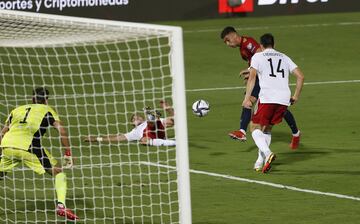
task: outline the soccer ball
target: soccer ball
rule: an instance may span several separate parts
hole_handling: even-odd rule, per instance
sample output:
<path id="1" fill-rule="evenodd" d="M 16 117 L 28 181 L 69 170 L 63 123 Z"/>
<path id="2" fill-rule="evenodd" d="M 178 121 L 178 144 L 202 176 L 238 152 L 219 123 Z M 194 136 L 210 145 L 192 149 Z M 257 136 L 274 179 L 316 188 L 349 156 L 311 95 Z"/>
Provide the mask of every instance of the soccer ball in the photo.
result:
<path id="1" fill-rule="evenodd" d="M 206 116 L 210 110 L 210 106 L 208 102 L 204 100 L 197 100 L 197 101 L 193 103 L 192 108 L 193 113 L 197 116 L 200 117 Z"/>

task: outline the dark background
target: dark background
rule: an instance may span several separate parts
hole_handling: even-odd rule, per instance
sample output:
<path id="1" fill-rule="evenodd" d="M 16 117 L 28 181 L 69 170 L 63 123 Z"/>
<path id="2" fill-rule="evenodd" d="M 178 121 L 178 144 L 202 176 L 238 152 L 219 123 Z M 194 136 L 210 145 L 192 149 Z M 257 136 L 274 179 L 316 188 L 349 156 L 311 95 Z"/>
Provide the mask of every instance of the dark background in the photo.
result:
<path id="1" fill-rule="evenodd" d="M 151 21 L 174 20 L 206 19 L 211 18 L 219 18 L 233 16 L 268 16 L 277 15 L 300 14 L 317 13 L 340 12 L 360 11 L 360 0 L 330 0 L 324 4 L 319 1 L 315 3 L 309 3 L 305 0 L 299 0 L 299 4 L 293 4 L 289 3 L 282 5 L 278 3 L 268 6 L 258 6 L 257 4 L 258 0 L 254 0 L 254 12 L 250 13 L 236 14 L 218 14 L 218 0 L 133 0 L 129 0 L 129 4 L 125 6 L 116 6 L 72 8 L 66 8 L 61 11 L 57 9 L 52 9 L 50 10 L 43 7 L 40 13 L 47 13 L 74 16 L 128 21 L 145 22 Z"/>

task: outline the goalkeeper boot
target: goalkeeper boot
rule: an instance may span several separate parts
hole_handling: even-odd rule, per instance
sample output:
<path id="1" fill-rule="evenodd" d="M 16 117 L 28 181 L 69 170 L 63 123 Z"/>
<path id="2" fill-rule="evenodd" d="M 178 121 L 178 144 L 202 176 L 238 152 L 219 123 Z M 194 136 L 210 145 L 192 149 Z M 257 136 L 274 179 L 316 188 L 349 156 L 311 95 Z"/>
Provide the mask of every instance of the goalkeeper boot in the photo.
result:
<path id="1" fill-rule="evenodd" d="M 230 132 L 228 135 L 233 139 L 242 141 L 246 141 L 246 133 L 241 130 L 237 130 Z"/>
<path id="2" fill-rule="evenodd" d="M 300 140 L 301 135 L 299 132 L 298 136 L 292 136 L 292 139 L 290 144 L 289 147 L 294 150 L 298 148 Z"/>
<path id="3" fill-rule="evenodd" d="M 262 170 L 262 173 L 266 173 L 270 171 L 271 169 L 271 165 L 274 161 L 276 157 L 277 156 L 273 153 L 270 153 L 269 156 L 266 157 L 266 162 Z"/>
<path id="4" fill-rule="evenodd" d="M 70 209 L 66 208 L 65 207 L 62 203 L 58 203 L 56 210 L 58 216 L 67 217 L 65 218 L 72 220 L 76 220 L 80 218 L 74 214 Z"/>

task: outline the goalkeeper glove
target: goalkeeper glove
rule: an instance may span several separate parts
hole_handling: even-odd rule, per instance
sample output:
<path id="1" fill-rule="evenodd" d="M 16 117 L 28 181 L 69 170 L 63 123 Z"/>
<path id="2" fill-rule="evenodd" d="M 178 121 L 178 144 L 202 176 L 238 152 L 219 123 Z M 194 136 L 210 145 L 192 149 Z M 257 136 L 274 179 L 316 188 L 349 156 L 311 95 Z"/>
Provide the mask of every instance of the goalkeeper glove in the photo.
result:
<path id="1" fill-rule="evenodd" d="M 158 118 L 161 117 L 161 113 L 159 111 L 155 110 L 154 110 L 150 107 L 145 107 L 144 110 L 144 112 L 148 121 L 154 121 Z"/>
<path id="2" fill-rule="evenodd" d="M 71 154 L 71 150 L 69 149 L 67 149 L 64 154 L 63 160 L 64 158 L 63 167 L 68 168 L 72 168 L 73 164 L 73 160 Z"/>

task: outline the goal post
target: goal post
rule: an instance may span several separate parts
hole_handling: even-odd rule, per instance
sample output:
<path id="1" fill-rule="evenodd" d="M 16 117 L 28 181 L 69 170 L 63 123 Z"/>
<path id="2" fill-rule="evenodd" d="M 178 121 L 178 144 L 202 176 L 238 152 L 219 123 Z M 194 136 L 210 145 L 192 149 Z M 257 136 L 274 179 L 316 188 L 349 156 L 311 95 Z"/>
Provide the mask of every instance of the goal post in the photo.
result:
<path id="1" fill-rule="evenodd" d="M 68 131 L 75 164 L 72 169 L 65 169 L 68 185 L 66 206 L 75 211 L 83 223 L 170 223 L 191 224 L 191 208 L 184 69 L 182 29 L 178 27 L 82 18 L 14 11 L 0 10 L 0 59 L 1 85 L 3 90 L 0 94 L 0 123 L 3 124 L 11 110 L 18 106 L 31 103 L 33 89 L 44 86 L 50 91 L 49 104 L 58 112 Z M 0 205 L 0 223 L 56 223 L 64 219 L 56 216 L 54 202 L 56 198 L 54 183 L 54 178 L 49 175 L 38 175 L 25 166 L 19 165 L 0 182 L 0 198 L 5 202 Z M 136 142 L 92 143 L 84 142 L 84 137 L 90 135 L 107 135 L 130 132 L 132 128 L 131 115 L 143 113 L 143 108 L 149 106 L 162 112 L 163 117 L 169 116 L 159 105 L 160 100 L 165 100 L 174 107 L 174 127 L 165 129 L 167 137 L 176 140 L 176 147 L 165 147 L 143 146 Z M 49 130 L 42 140 L 42 144 L 60 163 L 63 149 L 59 141 L 59 134 L 54 130 Z"/>

